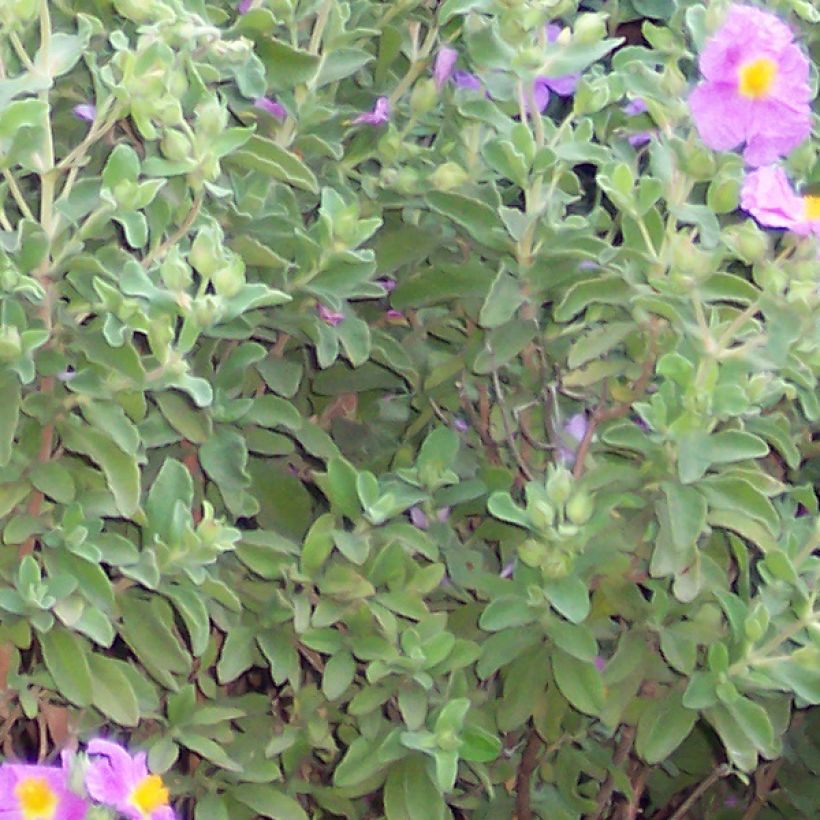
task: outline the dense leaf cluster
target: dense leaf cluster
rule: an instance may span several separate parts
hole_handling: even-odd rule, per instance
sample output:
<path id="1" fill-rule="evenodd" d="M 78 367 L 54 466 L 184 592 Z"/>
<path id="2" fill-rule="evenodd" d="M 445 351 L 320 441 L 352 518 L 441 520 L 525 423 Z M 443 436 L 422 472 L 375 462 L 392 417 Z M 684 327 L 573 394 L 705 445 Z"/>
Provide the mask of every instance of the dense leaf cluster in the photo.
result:
<path id="1" fill-rule="evenodd" d="M 149 767 L 167 782 L 178 814 L 198 818 L 567 818 L 660 812 L 659 817 L 817 816 L 820 625 L 818 618 L 818 241 L 763 229 L 738 208 L 744 161 L 736 153 L 712 153 L 697 138 L 685 97 L 697 78 L 696 57 L 728 5 L 687 0 L 243 0 L 3 0 L 0 9 L 0 738 L 5 759 L 44 760 L 99 735 L 147 750 Z M 801 48 L 818 64 L 820 14 L 807 0 L 765 3 L 791 22 Z M 820 181 L 815 138 L 787 158 L 790 176 L 811 191 Z M 539 77 L 577 77 L 571 96 L 553 93 L 541 114 L 532 82 Z M 455 49 L 455 64 L 433 70 L 442 48 Z"/>

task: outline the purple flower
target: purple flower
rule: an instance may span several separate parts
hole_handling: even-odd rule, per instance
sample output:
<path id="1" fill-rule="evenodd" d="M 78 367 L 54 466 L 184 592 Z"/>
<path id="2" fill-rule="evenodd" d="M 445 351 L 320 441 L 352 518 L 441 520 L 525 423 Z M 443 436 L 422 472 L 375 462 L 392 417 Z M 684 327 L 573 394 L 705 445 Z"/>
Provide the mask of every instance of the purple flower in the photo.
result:
<path id="1" fill-rule="evenodd" d="M 644 100 L 640 98 L 635 98 L 626 104 L 623 108 L 623 112 L 629 116 L 636 116 L 641 114 L 647 112 L 647 106 Z"/>
<path id="2" fill-rule="evenodd" d="M 429 525 L 427 517 L 421 508 L 415 506 L 409 509 L 409 515 L 412 525 L 421 530 L 426 530 Z"/>
<path id="3" fill-rule="evenodd" d="M 405 318 L 403 311 L 395 309 L 388 309 L 385 314 L 388 319 L 395 320 L 400 320 Z"/>
<path id="4" fill-rule="evenodd" d="M 732 5 L 723 25 L 706 44 L 698 63 L 704 79 L 689 96 L 689 103 L 700 137 L 707 146 L 715 150 L 730 151 L 745 143 L 744 158 L 749 165 L 758 166 L 768 164 L 787 154 L 809 136 L 811 131 L 811 91 L 808 83 L 809 62 L 795 43 L 790 28 L 777 16 L 749 6 Z"/>
<path id="5" fill-rule="evenodd" d="M 385 290 L 387 293 L 391 293 L 395 289 L 397 284 L 396 280 L 390 277 L 383 277 L 376 280 Z"/>
<path id="6" fill-rule="evenodd" d="M 597 670 L 601 672 L 605 669 L 606 665 L 606 659 L 599 655 L 596 655 L 594 659 L 594 664 Z"/>
<path id="7" fill-rule="evenodd" d="M 629 144 L 636 148 L 644 145 L 651 141 L 651 140 L 654 135 L 654 131 L 641 131 L 630 135 L 626 138 Z"/>
<path id="8" fill-rule="evenodd" d="M 0 766 L 0 817 L 4 820 L 83 820 L 89 808 L 87 801 L 69 790 L 68 777 L 68 754 L 64 753 L 60 767 L 6 763 Z"/>
<path id="9" fill-rule="evenodd" d="M 570 445 L 569 441 L 558 445 L 558 460 L 568 465 L 574 464 L 575 458 L 575 454 L 578 446 L 586 434 L 588 426 L 588 421 L 585 413 L 580 413 L 572 415 L 563 428 L 563 433 L 575 442 L 574 446 Z"/>
<path id="10" fill-rule="evenodd" d="M 74 106 L 72 110 L 74 116 L 83 121 L 91 123 L 96 119 L 96 106 L 91 103 L 81 103 Z"/>
<path id="11" fill-rule="evenodd" d="M 451 75 L 458 57 L 458 53 L 455 49 L 445 46 L 439 49 L 434 62 L 433 75 L 436 87 L 440 91 Z"/>
<path id="12" fill-rule="evenodd" d="M 389 119 L 390 113 L 390 106 L 388 97 L 383 96 L 378 98 L 372 111 L 363 113 L 359 115 L 353 120 L 353 124 L 359 124 L 378 125 L 386 123 Z"/>
<path id="13" fill-rule="evenodd" d="M 556 94 L 563 97 L 568 97 L 575 93 L 581 75 L 577 73 L 555 77 L 540 76 L 536 78 L 536 84 L 540 81 Z M 552 23 L 546 26 L 547 42 L 552 43 L 557 41 L 561 33 L 562 29 L 559 25 Z M 544 103 L 544 107 L 538 109 L 541 111 L 545 109 L 547 103 Z"/>
<path id="14" fill-rule="evenodd" d="M 247 13 L 251 8 L 253 4 L 254 0 L 241 0 L 237 6 L 238 13 L 243 14 Z"/>
<path id="15" fill-rule="evenodd" d="M 466 432 L 469 428 L 468 423 L 463 419 L 459 417 L 455 417 L 453 421 L 453 426 L 455 430 L 462 433 Z"/>
<path id="16" fill-rule="evenodd" d="M 344 320 L 344 314 L 339 312 L 334 311 L 322 304 L 317 304 L 317 311 L 320 318 L 328 324 L 336 326 Z"/>
<path id="17" fill-rule="evenodd" d="M 458 70 L 453 73 L 452 79 L 458 88 L 473 90 L 481 90 L 482 84 L 479 78 L 475 75 L 465 71 Z"/>
<path id="18" fill-rule="evenodd" d="M 501 571 L 498 576 L 501 578 L 510 578 L 513 576 L 516 565 L 516 559 L 512 559 L 503 566 Z"/>
<path id="19" fill-rule="evenodd" d="M 794 191 L 783 169 L 777 166 L 766 166 L 749 173 L 744 182 L 741 193 L 741 208 L 751 214 L 758 223 L 766 227 L 784 228 L 803 236 L 807 236 L 813 233 L 820 238 L 820 196 L 812 195 L 801 196 Z"/>
<path id="20" fill-rule="evenodd" d="M 120 745 L 101 739 L 96 739 L 89 742 L 87 750 L 92 759 L 85 775 L 86 790 L 93 799 L 119 812 L 130 820 L 175 820 L 175 814 L 169 803 L 168 790 L 159 776 L 149 773 L 144 752 L 133 757 Z"/>
<path id="21" fill-rule="evenodd" d="M 439 523 L 446 523 L 449 519 L 451 512 L 451 507 L 447 506 L 437 510 L 436 517 Z"/>
<path id="22" fill-rule="evenodd" d="M 267 97 L 260 97 L 254 100 L 254 105 L 255 107 L 264 111 L 277 119 L 284 120 L 287 116 L 287 111 L 280 103 Z"/>

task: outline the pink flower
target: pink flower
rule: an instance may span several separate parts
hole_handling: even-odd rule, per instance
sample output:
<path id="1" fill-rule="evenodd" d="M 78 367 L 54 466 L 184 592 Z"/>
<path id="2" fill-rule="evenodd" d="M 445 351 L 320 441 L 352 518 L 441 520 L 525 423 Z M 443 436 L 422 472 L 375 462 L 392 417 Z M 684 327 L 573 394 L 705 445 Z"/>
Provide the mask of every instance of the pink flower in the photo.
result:
<path id="1" fill-rule="evenodd" d="M 262 110 L 278 119 L 283 120 L 287 117 L 287 111 L 280 103 L 267 97 L 260 97 L 254 100 L 254 106 L 259 109 Z"/>
<path id="2" fill-rule="evenodd" d="M 87 750 L 92 759 L 85 775 L 86 790 L 93 799 L 119 812 L 130 820 L 176 820 L 175 814 L 169 803 L 168 790 L 159 776 L 148 772 L 145 753 L 139 753 L 133 757 L 120 745 L 101 739 L 89 741 Z"/>
<path id="3" fill-rule="evenodd" d="M 343 313 L 334 311 L 322 304 L 317 304 L 317 311 L 320 319 L 321 319 L 328 324 L 335 326 L 341 323 L 345 318 Z"/>
<path id="4" fill-rule="evenodd" d="M 588 424 L 588 420 L 585 413 L 577 413 L 572 416 L 564 426 L 563 430 L 564 436 L 564 442 L 558 445 L 558 460 L 563 463 L 570 465 L 574 463 L 577 448 L 586 435 Z"/>
<path id="5" fill-rule="evenodd" d="M 605 668 L 607 663 L 606 659 L 599 655 L 596 655 L 594 659 L 594 664 L 597 670 L 601 673 Z"/>
<path id="6" fill-rule="evenodd" d="M 0 817 L 4 820 L 83 820 L 89 808 L 87 801 L 70 790 L 68 782 L 68 755 L 64 753 L 61 767 L 18 764 L 3 764 L 0 768 Z"/>
<path id="7" fill-rule="evenodd" d="M 777 16 L 749 6 L 732 5 L 723 25 L 707 43 L 700 56 L 699 67 L 705 79 L 691 92 L 689 103 L 701 139 L 711 149 L 723 151 L 733 150 L 745 142 L 744 158 L 749 165 L 758 166 L 768 164 L 787 154 L 809 136 L 811 131 L 811 91 L 808 83 L 809 61 L 794 42 L 792 32 Z"/>
<path id="8" fill-rule="evenodd" d="M 438 50 L 434 63 L 433 74 L 435 84 L 438 90 L 442 88 L 449 78 L 452 73 L 459 54 L 455 49 L 445 46 Z"/>
<path id="9" fill-rule="evenodd" d="M 390 106 L 388 97 L 383 96 L 378 98 L 372 111 L 363 113 L 359 115 L 353 120 L 353 124 L 358 124 L 379 125 L 388 122 L 390 114 Z"/>
<path id="10" fill-rule="evenodd" d="M 627 140 L 630 145 L 636 148 L 640 147 L 651 141 L 651 140 L 654 135 L 654 131 L 641 131 L 628 135 Z"/>
<path id="11" fill-rule="evenodd" d="M 96 119 L 96 108 L 94 104 L 88 103 L 81 103 L 74 106 L 72 110 L 74 116 L 83 121 L 91 123 Z"/>
<path id="12" fill-rule="evenodd" d="M 405 315 L 403 311 L 391 308 L 386 311 L 386 317 L 391 320 L 401 320 L 405 319 Z"/>
<path id="13" fill-rule="evenodd" d="M 244 14 L 248 12 L 251 8 L 253 4 L 254 0 L 241 0 L 237 6 L 237 10 L 240 14 Z"/>
<path id="14" fill-rule="evenodd" d="M 481 80 L 475 75 L 465 71 L 458 70 L 453 73 L 453 82 L 460 88 L 472 90 L 481 90 L 482 86 Z"/>
<path id="15" fill-rule="evenodd" d="M 645 102 L 642 98 L 634 98 L 623 107 L 623 112 L 629 116 L 636 116 L 641 114 L 647 112 L 647 106 Z"/>
<path id="16" fill-rule="evenodd" d="M 793 189 L 783 169 L 777 166 L 766 166 L 749 173 L 744 182 L 741 193 L 741 208 L 749 213 L 764 227 L 784 228 L 803 236 L 807 236 L 813 233 L 820 238 L 820 196 L 812 195 L 799 195 Z"/>

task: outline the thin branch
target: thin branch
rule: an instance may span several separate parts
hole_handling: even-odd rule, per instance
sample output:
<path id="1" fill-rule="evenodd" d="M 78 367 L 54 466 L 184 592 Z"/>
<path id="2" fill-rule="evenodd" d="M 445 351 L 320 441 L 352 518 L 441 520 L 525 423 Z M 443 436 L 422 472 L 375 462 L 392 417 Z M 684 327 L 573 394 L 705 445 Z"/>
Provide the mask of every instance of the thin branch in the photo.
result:
<path id="1" fill-rule="evenodd" d="M 493 384 L 500 409 L 506 440 L 509 447 L 522 474 L 530 481 L 534 480 L 533 474 L 521 456 L 515 441 L 507 410 L 505 399 L 501 386 L 497 371 L 494 367 L 491 372 Z"/>
<path id="2" fill-rule="evenodd" d="M 172 235 L 144 257 L 141 264 L 144 269 L 148 269 L 156 260 L 160 259 L 187 234 L 198 216 L 200 212 L 204 197 L 203 192 L 199 191 L 195 197 L 191 209 L 176 231 Z"/>
<path id="3" fill-rule="evenodd" d="M 518 767 L 515 784 L 516 798 L 516 820 L 532 820 L 533 816 L 531 806 L 531 777 L 539 762 L 539 754 L 543 744 L 537 730 L 532 727 Z"/>
<path id="4" fill-rule="evenodd" d="M 716 767 L 693 791 L 668 820 L 681 820 L 689 810 L 715 782 L 729 774 L 732 768 L 729 765 L 724 763 Z"/>
<path id="5" fill-rule="evenodd" d="M 14 200 L 24 217 L 34 222 L 37 221 L 34 216 L 13 175 L 8 169 L 3 169 L 3 175 L 6 180 Z"/>
<path id="6" fill-rule="evenodd" d="M 610 801 L 615 785 L 613 774 L 609 773 L 599 791 L 596 801 L 596 808 L 594 812 L 587 815 L 585 820 L 598 820 L 603 814 Z M 613 757 L 613 765 L 619 768 L 630 754 L 636 733 L 635 727 L 627 725 L 622 729 L 621 737 Z"/>

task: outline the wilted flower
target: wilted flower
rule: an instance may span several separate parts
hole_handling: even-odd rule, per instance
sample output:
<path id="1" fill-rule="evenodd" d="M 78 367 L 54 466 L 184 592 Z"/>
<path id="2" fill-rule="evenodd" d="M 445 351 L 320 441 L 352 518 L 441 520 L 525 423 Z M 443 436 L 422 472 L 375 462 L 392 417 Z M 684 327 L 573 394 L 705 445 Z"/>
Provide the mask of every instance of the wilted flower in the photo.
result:
<path id="1" fill-rule="evenodd" d="M 631 146 L 637 148 L 651 141 L 652 137 L 654 136 L 654 132 L 650 131 L 640 131 L 628 136 L 627 140 Z"/>
<path id="2" fill-rule="evenodd" d="M 317 306 L 317 311 L 321 319 L 332 326 L 336 326 L 344 320 L 344 314 L 339 312 L 334 311 L 320 303 Z"/>
<path id="3" fill-rule="evenodd" d="M 799 195 L 793 189 L 783 169 L 777 166 L 767 166 L 749 173 L 744 182 L 741 193 L 741 208 L 751 214 L 757 222 L 766 227 L 784 228 L 803 236 L 814 234 L 820 237 L 820 195 Z"/>
<path id="4" fill-rule="evenodd" d="M 623 112 L 629 116 L 636 116 L 646 112 L 647 110 L 647 106 L 645 102 L 642 98 L 635 98 L 627 103 L 623 108 Z"/>
<path id="5" fill-rule="evenodd" d="M 61 767 L 20 764 L 3 764 L 0 768 L 0 817 L 4 820 L 83 820 L 89 807 L 88 802 L 68 789 L 68 757 L 64 754 Z"/>
<path id="6" fill-rule="evenodd" d="M 259 109 L 281 120 L 285 119 L 287 116 L 287 111 L 280 103 L 267 97 L 260 97 L 254 100 L 254 106 Z"/>
<path id="7" fill-rule="evenodd" d="M 707 43 L 700 57 L 699 66 L 704 79 L 689 96 L 689 104 L 703 143 L 714 150 L 729 151 L 745 143 L 744 158 L 752 166 L 765 165 L 788 153 L 811 133 L 811 92 L 808 82 L 809 62 L 793 40 L 792 31 L 777 16 L 749 6 L 735 5 L 730 8 L 723 25 Z"/>
<path id="8" fill-rule="evenodd" d="M 359 124 L 378 125 L 386 123 L 389 119 L 390 113 L 390 106 L 388 97 L 383 96 L 378 98 L 372 111 L 363 113 L 359 115 L 353 120 L 353 124 Z"/>
<path id="9" fill-rule="evenodd" d="M 421 530 L 426 530 L 429 525 L 428 518 L 422 509 L 417 506 L 409 508 L 409 515 L 412 525 Z"/>
<path id="10" fill-rule="evenodd" d="M 571 446 L 566 443 L 559 444 L 558 449 L 558 455 L 559 461 L 569 465 L 574 464 L 577 446 L 583 439 L 586 434 L 588 426 L 588 420 L 585 413 L 580 413 L 572 415 L 563 428 L 563 433 L 570 439 L 574 439 L 577 445 Z"/>
<path id="11" fill-rule="evenodd" d="M 440 90 L 451 76 L 458 57 L 458 53 L 455 49 L 445 46 L 438 50 L 434 63 L 433 74 L 436 87 Z"/>
<path id="12" fill-rule="evenodd" d="M 148 772 L 145 753 L 139 753 L 133 757 L 120 745 L 101 739 L 96 739 L 89 742 L 87 750 L 92 759 L 85 776 L 86 789 L 93 799 L 116 810 L 131 820 L 175 820 L 175 814 L 169 803 L 169 793 L 160 776 Z"/>
<path id="13" fill-rule="evenodd" d="M 472 90 L 481 90 L 482 84 L 479 78 L 475 75 L 465 71 L 458 70 L 453 73 L 453 82 L 460 88 Z"/>
<path id="14" fill-rule="evenodd" d="M 74 106 L 72 110 L 74 116 L 83 121 L 88 122 L 93 122 L 96 118 L 96 105 L 89 103 L 81 103 Z"/>

